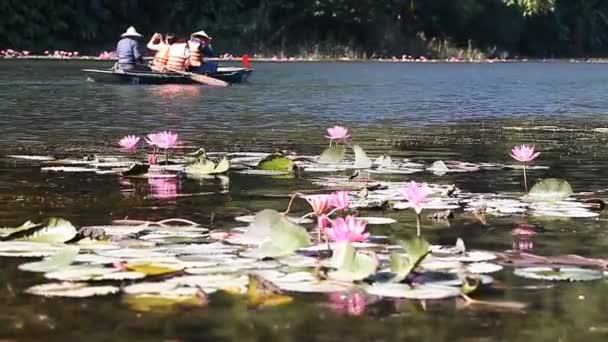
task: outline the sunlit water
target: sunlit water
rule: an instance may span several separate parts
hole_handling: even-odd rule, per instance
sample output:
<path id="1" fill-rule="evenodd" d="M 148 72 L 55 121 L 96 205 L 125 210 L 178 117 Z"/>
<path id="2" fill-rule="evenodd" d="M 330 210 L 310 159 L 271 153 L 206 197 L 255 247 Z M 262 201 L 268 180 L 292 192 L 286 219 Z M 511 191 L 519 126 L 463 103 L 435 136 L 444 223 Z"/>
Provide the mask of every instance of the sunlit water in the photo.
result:
<path id="1" fill-rule="evenodd" d="M 211 185 L 183 178 L 175 184 L 154 184 L 144 180 L 125 180 L 113 175 L 41 173 L 37 165 L 3 158 L 9 154 L 35 154 L 77 157 L 94 153 L 117 153 L 116 142 L 121 136 L 168 129 L 178 132 L 187 145 L 222 151 L 269 151 L 281 149 L 310 154 L 319 153 L 325 143 L 323 128 L 340 123 L 352 129 L 355 140 L 373 156 L 383 153 L 423 161 L 455 159 L 476 162 L 509 162 L 508 151 L 515 143 L 535 143 L 543 152 L 536 164 L 550 166 L 549 170 L 531 171 L 531 180 L 555 176 L 569 180 L 577 192 L 608 189 L 606 134 L 592 129 L 608 127 L 608 67 L 601 65 L 579 64 L 452 64 L 294 63 L 257 65 L 250 83 L 217 90 L 195 86 L 117 86 L 86 82 L 79 68 L 110 66 L 100 62 L 0 62 L 0 227 L 60 215 L 77 225 L 104 224 L 118 218 L 153 219 L 182 217 L 213 227 L 235 226 L 232 217 L 269 207 L 285 208 L 287 198 L 270 196 L 315 187 L 306 179 L 280 179 L 257 176 L 231 175 L 230 193 L 176 198 L 171 195 L 207 192 Z M 556 289 L 524 290 L 517 285 L 539 284 L 515 278 L 509 270 L 496 276 L 511 289 L 482 294 L 482 298 L 512 299 L 531 303 L 525 314 L 460 308 L 454 301 L 427 303 L 426 311 L 415 301 L 385 301 L 369 304 L 361 317 L 347 316 L 331 310 L 320 296 L 299 296 L 293 305 L 252 311 L 244 303 L 220 296 L 207 308 L 165 314 L 137 314 L 120 303 L 120 296 L 77 300 L 46 299 L 22 294 L 23 288 L 43 281 L 42 277 L 15 270 L 22 260 L 2 259 L 0 302 L 5 308 L 0 316 L 0 337 L 27 340 L 267 340 L 333 341 L 338 340 L 400 340 L 417 338 L 430 341 L 453 340 L 605 340 L 608 334 L 606 288 L 605 282 L 556 284 Z M 604 214 L 597 219 L 543 220 L 531 217 L 528 222 L 541 226 L 541 233 L 533 239 L 535 253 L 546 255 L 567 254 L 606 257 L 607 229 Z M 450 228 L 425 222 L 425 235 L 432 243 L 453 243 L 460 235 L 470 247 L 502 251 L 512 247 L 511 229 L 524 219 L 490 217 L 485 227 L 471 219 L 457 218 Z M 480 192 L 522 191 L 520 171 L 494 171 L 438 177 L 428 173 L 415 174 L 413 180 L 454 184 L 463 189 Z M 399 220 L 395 225 L 373 228 L 375 232 L 401 238 L 412 234 L 414 217 L 408 212 L 386 214 Z M 521 130 L 516 127 L 540 128 Z"/>

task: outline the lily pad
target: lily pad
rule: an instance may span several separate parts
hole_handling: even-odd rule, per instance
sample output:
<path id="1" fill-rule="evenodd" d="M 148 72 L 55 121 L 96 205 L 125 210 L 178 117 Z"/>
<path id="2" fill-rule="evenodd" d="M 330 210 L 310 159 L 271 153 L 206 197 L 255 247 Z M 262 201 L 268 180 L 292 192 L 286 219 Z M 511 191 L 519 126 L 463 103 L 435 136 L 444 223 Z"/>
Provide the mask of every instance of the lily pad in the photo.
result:
<path id="1" fill-rule="evenodd" d="M 553 268 L 549 267 L 531 267 L 515 269 L 514 274 L 521 277 L 532 279 L 555 281 L 588 281 L 597 280 L 603 278 L 603 273 L 600 271 L 568 266 L 570 267 L 557 267 Z"/>
<path id="2" fill-rule="evenodd" d="M 0 228 L 0 238 L 3 240 L 9 240 L 11 239 L 11 235 L 16 234 L 20 232 L 26 231 L 35 227 L 41 226 L 28 220 L 18 227 L 4 227 Z"/>
<path id="3" fill-rule="evenodd" d="M 54 254 L 60 250 L 59 247 L 44 243 L 29 242 L 21 241 L 9 241 L 0 243 L 0 256 L 13 257 L 45 257 L 50 256 Z"/>
<path id="4" fill-rule="evenodd" d="M 164 274 L 174 273 L 182 270 L 186 267 L 180 263 L 172 263 L 160 262 L 152 260 L 138 260 L 136 261 L 130 261 L 124 264 L 124 268 L 130 271 L 137 272 L 152 276 Z"/>
<path id="5" fill-rule="evenodd" d="M 330 147 L 329 147 L 323 151 L 319 158 L 319 162 L 325 164 L 338 164 L 344 159 L 345 155 L 345 147 L 341 145 L 335 145 Z"/>
<path id="6" fill-rule="evenodd" d="M 95 266 L 84 266 L 80 266 L 64 267 L 61 269 L 54 271 L 45 273 L 45 277 L 48 279 L 60 280 L 65 281 L 85 281 L 94 280 L 107 274 L 118 271 L 117 269 L 105 267 Z"/>
<path id="7" fill-rule="evenodd" d="M 541 181 L 533 186 L 529 193 L 524 198 L 529 201 L 548 202 L 557 202 L 562 200 L 570 196 L 573 192 L 571 185 L 566 181 L 562 179 L 550 178 Z"/>
<path id="8" fill-rule="evenodd" d="M 230 168 L 230 164 L 227 158 L 223 158 L 220 162 L 216 163 L 208 159 L 199 159 L 199 161 L 193 164 L 189 165 L 185 168 L 185 172 L 190 176 L 202 176 L 219 174 L 227 172 Z"/>
<path id="9" fill-rule="evenodd" d="M 294 165 L 293 161 L 286 156 L 281 154 L 274 154 L 264 158 L 258 165 L 258 169 L 263 170 L 278 171 L 289 172 L 293 169 L 293 165 Z"/>
<path id="10" fill-rule="evenodd" d="M 443 299 L 460 296 L 460 292 L 458 288 L 446 286 L 432 285 L 423 285 L 412 287 L 406 284 L 384 283 L 376 283 L 365 288 L 366 292 L 372 295 L 390 298 L 401 298 L 421 300 L 432 300 Z"/>
<path id="11" fill-rule="evenodd" d="M 449 172 L 450 170 L 447 166 L 443 161 L 439 160 L 440 161 L 435 161 L 427 170 L 431 171 L 433 174 L 441 176 Z"/>
<path id="12" fill-rule="evenodd" d="M 363 280 L 376 272 L 379 264 L 378 260 L 375 254 L 356 250 L 350 242 L 343 242 L 338 244 L 337 248 L 335 250 L 331 261 L 331 265 L 336 270 L 328 272 L 328 277 L 333 280 L 349 282 Z"/>
<path id="13" fill-rule="evenodd" d="M 74 246 L 66 246 L 60 250 L 55 254 L 43 260 L 43 261 L 27 263 L 19 265 L 19 269 L 24 271 L 37 272 L 42 272 L 44 273 L 53 271 L 58 270 L 62 268 L 71 264 L 74 260 L 78 254 L 80 249 Z"/>
<path id="14" fill-rule="evenodd" d="M 420 238 L 417 238 L 401 243 L 407 253 L 405 257 L 399 253 L 393 252 L 390 257 L 391 265 L 391 270 L 395 275 L 392 281 L 395 282 L 400 282 L 406 279 L 409 274 L 419 265 L 430 252 L 430 246 L 426 240 Z"/>
<path id="15" fill-rule="evenodd" d="M 366 221 L 368 225 L 387 225 L 392 224 L 398 222 L 394 219 L 385 217 L 358 217 L 358 219 Z"/>
<path id="16" fill-rule="evenodd" d="M 206 305 L 208 301 L 206 294 L 200 293 L 195 289 L 191 289 L 188 294 L 179 293 L 151 294 L 129 295 L 123 297 L 123 303 L 125 304 L 135 311 L 146 312 L 157 312 L 168 313 L 179 307 L 197 307 Z"/>
<path id="17" fill-rule="evenodd" d="M 245 235 L 249 234 L 257 238 L 263 239 L 262 243 L 258 249 L 251 252 L 258 258 L 275 258 L 285 256 L 292 254 L 298 249 L 309 245 L 311 238 L 308 232 L 302 227 L 287 220 L 284 215 L 280 214 L 273 210 L 267 209 L 260 212 L 256 215 L 256 219 L 249 230 Z"/>
<path id="18" fill-rule="evenodd" d="M 371 168 L 372 164 L 372 159 L 368 158 L 365 152 L 360 146 L 356 145 L 352 146 L 355 157 L 355 161 L 354 166 L 356 168 L 362 169 L 366 169 Z"/>
<path id="19" fill-rule="evenodd" d="M 497 264 L 485 262 L 478 262 L 476 263 L 472 263 L 467 265 L 467 270 L 472 273 L 478 274 L 482 274 L 493 273 L 501 271 L 503 268 L 503 266 Z"/>
<path id="20" fill-rule="evenodd" d="M 26 293 L 48 297 L 65 297 L 80 298 L 113 294 L 118 293 L 120 289 L 114 286 L 90 286 L 86 283 L 63 282 L 61 283 L 51 283 L 33 286 L 25 290 Z"/>
<path id="21" fill-rule="evenodd" d="M 34 228 L 30 230 L 24 230 L 19 232 L 19 235 L 24 235 L 18 239 L 25 240 L 35 242 L 58 243 L 64 243 L 74 238 L 77 233 L 76 229 L 69 221 L 59 218 L 50 218 L 40 229 Z M 18 235 L 16 234 L 11 234 L 11 237 Z"/>

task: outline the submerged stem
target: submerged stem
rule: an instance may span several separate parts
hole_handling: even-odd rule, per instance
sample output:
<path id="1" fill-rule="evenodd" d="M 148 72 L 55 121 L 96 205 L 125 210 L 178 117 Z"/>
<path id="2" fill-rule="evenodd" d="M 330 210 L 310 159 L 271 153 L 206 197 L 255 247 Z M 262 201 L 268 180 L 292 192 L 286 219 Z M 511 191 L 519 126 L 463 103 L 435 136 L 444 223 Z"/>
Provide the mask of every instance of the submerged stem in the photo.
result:
<path id="1" fill-rule="evenodd" d="M 526 163 L 524 163 L 523 166 L 524 181 L 525 191 L 528 192 L 527 180 L 526 171 Z"/>
<path id="2" fill-rule="evenodd" d="M 291 197 L 290 201 L 286 210 L 284 213 L 285 216 L 288 212 L 289 212 L 294 201 L 297 196 L 299 196 L 303 197 L 304 195 L 298 192 L 295 192 Z"/>
<path id="3" fill-rule="evenodd" d="M 420 217 L 420 213 L 416 213 L 416 219 L 417 233 L 417 237 L 420 237 L 421 235 Z"/>

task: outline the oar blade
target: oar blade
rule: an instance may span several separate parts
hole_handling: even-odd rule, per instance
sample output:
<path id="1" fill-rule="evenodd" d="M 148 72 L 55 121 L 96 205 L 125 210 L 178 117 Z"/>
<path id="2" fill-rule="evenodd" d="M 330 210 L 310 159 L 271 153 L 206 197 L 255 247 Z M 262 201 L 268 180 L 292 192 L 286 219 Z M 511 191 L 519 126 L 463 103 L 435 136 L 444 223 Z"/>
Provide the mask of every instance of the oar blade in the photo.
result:
<path id="1" fill-rule="evenodd" d="M 191 79 L 195 80 L 196 82 L 212 86 L 222 87 L 226 87 L 230 84 L 226 83 L 228 82 L 204 75 L 196 74 L 190 74 Z"/>

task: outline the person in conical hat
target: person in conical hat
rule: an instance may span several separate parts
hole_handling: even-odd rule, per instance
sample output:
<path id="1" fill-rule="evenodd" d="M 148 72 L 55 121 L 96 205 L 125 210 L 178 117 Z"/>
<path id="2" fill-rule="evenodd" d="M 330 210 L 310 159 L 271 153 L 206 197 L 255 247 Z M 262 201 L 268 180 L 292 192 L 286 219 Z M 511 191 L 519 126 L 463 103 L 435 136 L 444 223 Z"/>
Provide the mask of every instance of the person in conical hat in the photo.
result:
<path id="1" fill-rule="evenodd" d="M 121 40 L 117 43 L 116 52 L 118 57 L 117 68 L 123 70 L 128 70 L 147 69 L 143 64 L 143 59 L 140 51 L 138 39 L 143 36 L 131 25 L 121 36 Z"/>
<path id="2" fill-rule="evenodd" d="M 190 71 L 203 74 L 215 73 L 217 70 L 217 63 L 205 61 L 204 57 L 213 57 L 214 53 L 211 44 L 212 38 L 203 30 L 202 30 L 192 33 L 188 45 L 190 52 Z"/>

